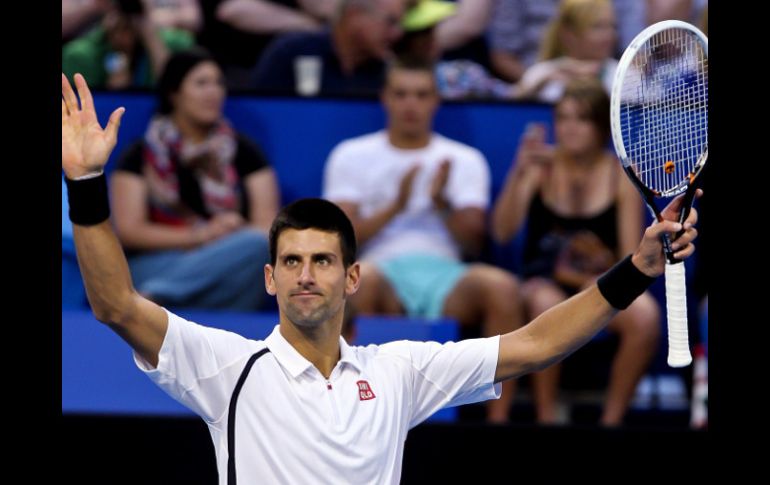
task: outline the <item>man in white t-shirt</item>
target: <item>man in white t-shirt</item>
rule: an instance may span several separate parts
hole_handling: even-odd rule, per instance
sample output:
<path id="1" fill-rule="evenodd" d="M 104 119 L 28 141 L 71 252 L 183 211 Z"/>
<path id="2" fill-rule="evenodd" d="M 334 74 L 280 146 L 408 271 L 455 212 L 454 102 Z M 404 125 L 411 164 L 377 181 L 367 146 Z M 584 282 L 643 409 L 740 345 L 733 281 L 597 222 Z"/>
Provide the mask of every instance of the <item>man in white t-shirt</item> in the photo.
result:
<path id="1" fill-rule="evenodd" d="M 356 243 L 352 223 L 336 205 L 320 199 L 302 199 L 282 209 L 270 230 L 271 263 L 265 266 L 265 287 L 278 301 L 279 323 L 264 341 L 249 340 L 231 332 L 206 327 L 185 320 L 141 296 L 132 286 L 127 263 L 110 221 L 106 179 L 103 169 L 115 144 L 123 107 L 114 111 L 105 130 L 99 126 L 91 94 L 81 74 L 74 76 L 82 106 L 66 77 L 62 74 L 62 162 L 78 259 L 92 311 L 132 347 L 136 363 L 161 388 L 202 417 L 207 423 L 215 448 L 220 485 L 240 483 L 357 484 L 398 484 L 407 431 L 440 408 L 499 397 L 499 382 L 539 370 L 566 357 L 602 329 L 617 311 L 626 307 L 664 271 L 665 260 L 660 239 L 664 232 L 674 233 L 683 227 L 675 221 L 682 196 L 663 211 L 664 222 L 649 226 L 638 249 L 590 287 L 542 315 L 522 329 L 502 335 L 441 345 L 434 342 L 395 342 L 379 346 L 351 347 L 340 337 L 345 303 L 361 285 L 361 266 L 355 261 Z M 684 259 L 694 252 L 696 210 L 692 211 L 684 234 L 675 244 L 676 258 Z"/>
<path id="2" fill-rule="evenodd" d="M 480 252 L 486 229 L 486 212 L 490 199 L 490 171 L 485 157 L 476 149 L 433 132 L 431 126 L 440 101 L 432 66 L 425 63 L 402 61 L 389 66 L 381 99 L 387 115 L 387 129 L 342 142 L 331 152 L 325 168 L 323 197 L 338 204 L 352 220 L 361 249 L 362 287 L 350 303 L 362 314 L 403 314 L 426 318 L 451 317 L 466 326 L 481 326 L 482 335 L 490 336 L 513 331 L 521 325 L 517 280 L 510 272 L 485 264 L 464 264 L 463 257 L 476 258 Z M 502 399 L 488 403 L 487 418 L 490 422 L 507 422 L 515 381 L 504 382 Z"/>

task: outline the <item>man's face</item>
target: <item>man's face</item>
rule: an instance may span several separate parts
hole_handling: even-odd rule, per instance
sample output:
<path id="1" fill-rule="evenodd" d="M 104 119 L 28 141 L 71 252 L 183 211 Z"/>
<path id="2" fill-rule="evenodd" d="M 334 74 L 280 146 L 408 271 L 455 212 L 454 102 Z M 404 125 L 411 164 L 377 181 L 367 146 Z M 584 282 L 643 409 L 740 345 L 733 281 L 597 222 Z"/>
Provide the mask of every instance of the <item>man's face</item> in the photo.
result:
<path id="1" fill-rule="evenodd" d="M 407 136 L 421 136 L 431 131 L 433 118 L 439 103 L 438 95 L 432 73 L 421 70 L 396 68 L 389 71 L 382 97 L 382 101 L 388 116 L 389 128 Z"/>
<path id="2" fill-rule="evenodd" d="M 351 295 L 357 291 L 360 271 L 358 263 L 354 263 L 346 271 L 344 267 L 339 234 L 312 229 L 301 230 L 287 229 L 280 233 L 276 247 L 276 266 L 265 265 L 265 281 L 267 290 L 271 294 L 276 295 L 280 312 L 297 327 L 307 329 L 316 329 L 341 313 L 344 307 L 346 296 Z"/>
<path id="3" fill-rule="evenodd" d="M 404 9 L 402 0 L 377 0 L 370 10 L 361 13 L 359 26 L 359 38 L 361 42 L 361 46 L 371 57 L 379 59 L 386 60 L 392 56 L 392 45 L 404 34 L 400 24 Z"/>

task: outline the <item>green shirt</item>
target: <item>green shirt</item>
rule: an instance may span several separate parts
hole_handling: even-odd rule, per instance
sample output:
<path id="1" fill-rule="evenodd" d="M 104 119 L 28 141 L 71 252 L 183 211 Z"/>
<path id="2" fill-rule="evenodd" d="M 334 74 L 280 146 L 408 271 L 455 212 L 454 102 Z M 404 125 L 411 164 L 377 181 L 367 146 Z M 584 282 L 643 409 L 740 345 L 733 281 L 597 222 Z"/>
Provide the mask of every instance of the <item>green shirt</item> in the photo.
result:
<path id="1" fill-rule="evenodd" d="M 95 88 L 105 88 L 108 77 L 108 73 L 105 65 L 109 56 L 115 53 L 109 44 L 104 29 L 100 26 L 93 29 L 82 36 L 67 43 L 62 47 L 62 68 L 65 75 L 70 79 L 78 72 L 84 76 L 90 87 Z M 169 50 L 173 52 L 184 50 L 195 45 L 194 35 L 189 32 L 178 29 L 160 29 L 161 38 Z M 157 75 L 151 71 L 149 59 L 146 52 L 141 51 L 139 60 L 133 73 L 133 81 L 130 87 L 139 88 L 152 88 Z"/>

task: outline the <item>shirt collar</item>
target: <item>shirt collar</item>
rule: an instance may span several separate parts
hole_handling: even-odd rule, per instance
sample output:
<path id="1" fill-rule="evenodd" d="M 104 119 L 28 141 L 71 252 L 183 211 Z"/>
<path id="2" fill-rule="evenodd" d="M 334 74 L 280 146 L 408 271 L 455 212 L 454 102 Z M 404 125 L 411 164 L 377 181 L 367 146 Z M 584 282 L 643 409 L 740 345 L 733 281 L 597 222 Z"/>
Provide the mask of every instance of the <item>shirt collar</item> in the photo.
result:
<path id="1" fill-rule="evenodd" d="M 362 371 L 362 367 L 358 359 L 357 354 L 347 343 L 344 338 L 340 336 L 340 356 L 341 354 L 340 362 L 349 364 L 356 369 L 359 373 Z"/>
<path id="2" fill-rule="evenodd" d="M 271 333 L 265 340 L 267 346 L 281 365 L 288 371 L 293 378 L 297 378 L 309 368 L 314 365 L 301 355 L 284 337 L 280 332 L 280 325 L 276 325 Z M 362 368 L 356 354 L 340 335 L 340 362 L 349 364 L 355 368 L 360 372 Z"/>

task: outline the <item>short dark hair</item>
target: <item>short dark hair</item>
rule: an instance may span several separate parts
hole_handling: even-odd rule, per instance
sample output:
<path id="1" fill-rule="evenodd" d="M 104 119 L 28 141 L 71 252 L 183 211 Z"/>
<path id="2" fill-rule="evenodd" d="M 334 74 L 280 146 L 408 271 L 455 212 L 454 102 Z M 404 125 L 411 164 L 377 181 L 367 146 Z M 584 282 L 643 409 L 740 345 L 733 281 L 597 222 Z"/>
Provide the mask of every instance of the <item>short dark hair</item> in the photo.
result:
<path id="1" fill-rule="evenodd" d="M 386 65 L 382 87 L 383 92 L 389 88 L 391 77 L 393 72 L 398 70 L 407 71 L 415 71 L 425 73 L 431 77 L 434 90 L 438 93 L 437 79 L 435 73 L 435 64 L 432 62 L 414 55 L 404 55 L 391 59 Z"/>
<path id="2" fill-rule="evenodd" d="M 421 71 L 434 75 L 435 69 L 435 63 L 431 61 L 414 55 L 405 54 L 394 58 L 388 63 L 386 68 L 387 74 L 398 69 L 404 70 Z"/>
<path id="3" fill-rule="evenodd" d="M 282 208 L 274 220 L 270 229 L 269 238 L 271 264 L 275 266 L 277 258 L 277 244 L 280 234 L 287 229 L 303 230 L 312 229 L 338 234 L 342 253 L 344 267 L 347 268 L 355 262 L 357 248 L 353 226 L 346 214 L 335 204 L 325 199 L 313 198 L 304 198 L 296 201 Z"/>
<path id="4" fill-rule="evenodd" d="M 156 89 L 158 100 L 157 111 L 162 114 L 169 114 L 175 109 L 171 100 L 173 94 L 178 91 L 188 73 L 199 64 L 205 62 L 212 62 L 219 65 L 211 53 L 204 49 L 199 47 L 194 47 L 183 51 L 179 51 L 171 55 L 166 63 L 164 68 L 157 81 L 156 85 Z"/>

